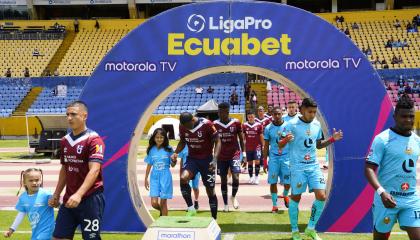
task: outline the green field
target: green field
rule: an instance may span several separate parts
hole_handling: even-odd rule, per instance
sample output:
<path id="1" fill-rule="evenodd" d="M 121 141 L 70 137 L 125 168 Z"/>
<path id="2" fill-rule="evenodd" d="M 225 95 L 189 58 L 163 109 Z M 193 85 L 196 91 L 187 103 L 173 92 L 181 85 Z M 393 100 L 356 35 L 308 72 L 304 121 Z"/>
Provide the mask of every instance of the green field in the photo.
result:
<path id="1" fill-rule="evenodd" d="M 234 235 L 234 240 L 252 240 L 259 239 L 264 240 L 268 239 L 277 240 L 290 239 L 290 235 L 288 233 L 290 228 L 287 212 L 281 212 L 278 214 L 255 212 L 231 212 L 229 213 L 219 212 L 218 219 L 218 223 L 222 230 L 223 235 Z M 365 240 L 372 239 L 371 234 L 320 234 L 323 239 L 353 240 L 356 238 L 359 240 Z M 0 211 L 0 229 L 3 233 L 8 228 L 13 221 L 16 213 L 15 211 Z M 134 239 L 141 239 L 142 234 L 103 234 L 103 239 L 116 240 L 125 239 L 129 240 Z M 304 211 L 300 213 L 299 226 L 301 231 L 303 231 L 308 220 L 310 212 L 308 211 Z M 11 239 L 19 239 L 26 240 L 30 238 L 30 233 L 15 233 Z M 30 231 L 30 227 L 26 218 L 17 231 Z M 408 236 L 401 234 L 391 236 L 391 240 L 398 240 L 407 239 Z M 170 216 L 184 216 L 186 212 L 182 211 L 170 211 Z M 198 216 L 207 216 L 211 215 L 207 212 L 199 212 Z M 158 217 L 158 211 L 151 211 L 154 218 Z M 75 239 L 81 239 L 81 235 L 77 234 Z M 394 231 L 398 231 L 398 229 L 394 227 Z M 302 239 L 310 239 L 305 237 Z"/>
<path id="2" fill-rule="evenodd" d="M 27 147 L 28 145 L 28 141 L 26 140 L 0 140 L 0 148 L 4 148 L 17 147 Z"/>

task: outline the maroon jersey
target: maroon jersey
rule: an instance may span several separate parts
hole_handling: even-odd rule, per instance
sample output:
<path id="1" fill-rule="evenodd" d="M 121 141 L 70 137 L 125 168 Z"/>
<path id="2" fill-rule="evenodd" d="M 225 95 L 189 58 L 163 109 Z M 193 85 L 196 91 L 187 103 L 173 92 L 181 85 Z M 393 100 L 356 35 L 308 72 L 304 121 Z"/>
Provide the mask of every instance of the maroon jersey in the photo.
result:
<path id="1" fill-rule="evenodd" d="M 180 139 L 186 143 L 188 147 L 188 156 L 195 159 L 207 159 L 212 158 L 213 154 L 213 138 L 218 134 L 214 127 L 211 121 L 203 118 L 198 118 L 198 124 L 191 130 L 190 130 L 179 124 L 179 131 Z"/>
<path id="2" fill-rule="evenodd" d="M 89 162 L 98 162 L 102 164 L 103 160 L 105 147 L 103 141 L 96 132 L 89 129 L 77 136 L 73 136 L 73 133 L 68 134 L 61 139 L 61 157 L 60 162 L 65 167 L 66 179 L 66 191 L 63 200 L 65 204 L 70 196 L 77 192 L 77 191 L 83 183 L 89 171 Z M 103 190 L 103 184 L 102 169 L 91 188 L 87 191 L 83 197 L 84 198 L 98 190 Z"/>
<path id="3" fill-rule="evenodd" d="M 240 148 L 238 138 L 238 134 L 242 132 L 241 124 L 239 120 L 234 118 L 230 119 L 229 123 L 225 124 L 217 120 L 213 121 L 214 125 L 217 130 L 220 137 L 222 143 L 220 153 L 217 160 L 227 160 L 240 159 Z"/>
<path id="4" fill-rule="evenodd" d="M 260 123 L 263 127 L 264 129 L 268 124 L 272 123 L 271 122 L 270 118 L 264 117 L 263 119 L 259 119 L 257 116 L 255 119 L 256 122 Z"/>
<path id="5" fill-rule="evenodd" d="M 269 119 L 270 121 L 271 123 L 272 121 L 272 116 L 267 114 L 264 114 L 264 117 Z M 267 123 L 267 125 L 268 125 L 268 124 Z"/>
<path id="6" fill-rule="evenodd" d="M 245 140 L 246 142 L 245 147 L 246 151 L 256 151 L 257 149 L 261 150 L 261 145 L 262 145 L 260 136 L 263 134 L 263 127 L 260 123 L 256 122 L 255 121 L 252 125 L 248 122 L 247 122 L 243 124 L 243 132 L 245 136 Z"/>

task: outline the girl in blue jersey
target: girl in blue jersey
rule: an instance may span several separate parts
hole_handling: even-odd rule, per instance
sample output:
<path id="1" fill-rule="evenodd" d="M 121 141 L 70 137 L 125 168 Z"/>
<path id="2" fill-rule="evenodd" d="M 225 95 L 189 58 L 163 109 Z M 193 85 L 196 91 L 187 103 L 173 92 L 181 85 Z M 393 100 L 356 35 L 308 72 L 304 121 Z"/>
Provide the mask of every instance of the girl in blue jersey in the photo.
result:
<path id="1" fill-rule="evenodd" d="M 171 155 L 173 154 L 173 150 L 171 146 L 169 146 L 169 140 L 167 136 L 167 132 L 162 128 L 157 128 L 153 133 L 149 141 L 149 145 L 147 149 L 147 155 L 145 159 L 147 166 L 145 178 L 145 188 L 150 191 L 151 203 L 153 208 L 160 211 L 161 216 L 168 216 L 167 199 L 172 199 L 173 193 L 172 175 L 169 168 L 170 166 L 174 167 L 176 163 L 175 161 L 171 161 Z M 149 181 L 149 173 L 150 175 L 150 184 Z M 160 197 L 160 203 L 158 202 Z"/>
<path id="2" fill-rule="evenodd" d="M 17 228 L 23 219 L 25 215 L 27 215 L 32 229 L 32 233 L 31 240 L 51 240 L 54 227 L 54 212 L 53 208 L 48 206 L 48 201 L 52 196 L 52 194 L 42 188 L 42 181 L 43 179 L 42 170 L 33 168 L 31 168 L 21 172 L 21 187 L 24 186 L 26 190 L 19 198 L 18 202 L 16 205 L 16 209 L 18 213 L 11 227 L 4 234 L 5 238 L 11 237 L 13 233 Z M 20 188 L 18 192 L 19 195 Z"/>

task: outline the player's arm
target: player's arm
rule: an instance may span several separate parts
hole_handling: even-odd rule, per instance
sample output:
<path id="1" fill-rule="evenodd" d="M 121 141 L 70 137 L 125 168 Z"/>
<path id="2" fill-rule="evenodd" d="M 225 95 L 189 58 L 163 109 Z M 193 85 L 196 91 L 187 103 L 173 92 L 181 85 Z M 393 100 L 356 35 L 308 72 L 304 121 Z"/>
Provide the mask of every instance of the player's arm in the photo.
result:
<path id="1" fill-rule="evenodd" d="M 101 163 L 97 162 L 92 162 L 92 161 L 88 163 L 89 171 L 84 180 L 83 183 L 76 192 L 76 193 L 72 195 L 69 199 L 66 204 L 66 207 L 70 208 L 74 208 L 78 206 L 80 203 L 82 198 L 87 191 L 92 187 L 96 180 L 100 172 L 101 168 Z"/>
<path id="2" fill-rule="evenodd" d="M 264 172 L 266 172 L 268 167 L 268 161 L 267 161 L 269 150 L 269 140 L 267 139 L 264 140 L 263 149 L 263 168 Z"/>
<path id="3" fill-rule="evenodd" d="M 180 133 L 180 141 L 179 141 L 177 146 L 174 152 L 171 156 L 171 161 L 176 163 L 177 161 L 178 155 L 186 146 L 186 142 L 183 136 Z"/>
<path id="4" fill-rule="evenodd" d="M 61 168 L 59 172 L 58 181 L 54 193 L 50 199 L 48 201 L 48 205 L 51 207 L 58 207 L 59 203 L 59 200 L 61 193 L 66 185 L 66 174 L 65 165 L 61 165 Z"/>
<path id="5" fill-rule="evenodd" d="M 337 130 L 334 127 L 333 129 L 333 134 L 330 138 L 326 139 L 322 138 L 318 139 L 317 140 L 316 148 L 319 149 L 325 148 L 326 147 L 333 143 L 342 139 L 343 138 L 343 134 L 342 130 L 335 131 Z"/>
<path id="6" fill-rule="evenodd" d="M 214 147 L 213 155 L 213 159 L 210 163 L 209 170 L 211 171 L 215 170 L 217 164 L 217 160 L 219 156 L 221 149 L 221 140 L 219 135 L 215 127 L 213 126 L 211 126 L 212 136 L 212 143 Z"/>
<path id="7" fill-rule="evenodd" d="M 246 156 L 246 151 L 244 141 L 244 135 L 242 131 L 243 130 L 239 131 L 238 132 L 238 136 L 237 134 L 239 141 L 240 147 L 242 150 L 243 151 L 242 162 L 246 162 L 247 161 Z"/>
<path id="8" fill-rule="evenodd" d="M 366 160 L 365 167 L 365 175 L 370 185 L 375 189 L 377 194 L 380 195 L 383 203 L 386 208 L 394 208 L 396 205 L 396 203 L 392 196 L 388 193 L 385 190 L 381 185 L 377 177 L 376 171 L 383 157 L 384 145 L 380 138 L 376 137 L 373 143 L 369 154 Z"/>
<path id="9" fill-rule="evenodd" d="M 260 134 L 259 135 L 259 136 L 261 144 L 261 150 L 263 150 L 265 145 L 264 137 L 262 133 Z"/>

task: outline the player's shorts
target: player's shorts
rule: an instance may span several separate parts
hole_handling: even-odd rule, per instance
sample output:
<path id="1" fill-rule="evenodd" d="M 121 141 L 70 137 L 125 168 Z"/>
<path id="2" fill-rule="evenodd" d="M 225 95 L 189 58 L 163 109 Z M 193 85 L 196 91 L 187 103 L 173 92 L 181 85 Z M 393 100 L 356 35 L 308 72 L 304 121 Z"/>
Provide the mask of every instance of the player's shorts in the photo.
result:
<path id="1" fill-rule="evenodd" d="M 173 195 L 173 188 L 172 177 L 171 173 L 169 169 L 164 169 L 166 170 L 161 170 L 153 171 L 152 169 L 152 172 L 150 176 L 150 192 L 149 196 L 152 197 L 158 197 L 162 199 L 172 199 Z"/>
<path id="2" fill-rule="evenodd" d="M 247 161 L 257 160 L 261 160 L 262 156 L 261 155 L 261 150 L 256 150 L 254 151 L 247 151 L 246 153 Z"/>
<path id="3" fill-rule="evenodd" d="M 400 228 L 404 230 L 404 227 L 420 227 L 420 199 L 418 195 L 413 196 L 408 198 L 394 197 L 398 205 L 394 208 L 385 208 L 382 202 L 375 201 L 375 203 L 372 207 L 374 226 L 376 230 L 380 233 L 387 233 L 391 231 L 395 223 L 398 221 Z"/>
<path id="4" fill-rule="evenodd" d="M 209 165 L 212 160 L 212 156 L 207 159 L 195 159 L 188 156 L 186 162 L 185 169 L 189 171 L 193 176 L 194 178 L 197 173 L 200 173 L 204 186 L 212 188 L 216 187 L 215 186 L 215 171 L 210 171 L 209 169 Z"/>
<path id="5" fill-rule="evenodd" d="M 231 160 L 218 160 L 217 163 L 217 174 L 221 176 L 227 176 L 229 168 L 230 168 L 232 173 L 241 173 L 241 163 L 240 159 L 235 159 Z"/>
<path id="6" fill-rule="evenodd" d="M 271 157 L 268 162 L 268 179 L 267 179 L 269 184 L 276 184 L 280 181 L 281 184 L 289 185 L 290 183 L 290 168 L 289 161 L 286 160 L 285 157 L 279 157 Z"/>
<path id="7" fill-rule="evenodd" d="M 78 207 L 74 208 L 68 208 L 63 205 L 60 206 L 56 220 L 56 223 L 53 235 L 56 238 L 74 239 L 73 238 L 76 228 L 80 225 L 81 230 L 83 239 L 101 239 L 100 234 L 105 203 L 103 192 L 98 192 L 94 193 L 82 200 Z"/>
<path id="8" fill-rule="evenodd" d="M 292 195 L 298 195 L 303 193 L 306 192 L 307 187 L 309 187 L 309 192 L 314 192 L 312 191 L 316 189 L 325 190 L 326 188 L 326 182 L 324 177 L 319 167 L 315 167 L 307 170 L 304 170 L 292 169 L 291 174 L 291 181 Z"/>
<path id="9" fill-rule="evenodd" d="M 190 180 L 189 185 L 190 183 L 190 187 L 194 189 L 198 189 L 199 187 L 200 173 L 197 173 L 194 178 L 195 179 Z"/>

